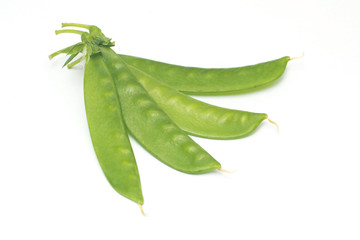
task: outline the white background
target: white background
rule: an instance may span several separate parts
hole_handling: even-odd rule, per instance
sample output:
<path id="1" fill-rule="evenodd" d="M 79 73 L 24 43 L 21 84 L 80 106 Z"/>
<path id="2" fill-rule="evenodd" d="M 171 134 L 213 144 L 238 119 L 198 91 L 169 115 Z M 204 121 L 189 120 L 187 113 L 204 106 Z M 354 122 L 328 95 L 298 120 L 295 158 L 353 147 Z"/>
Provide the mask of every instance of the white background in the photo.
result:
<path id="1" fill-rule="evenodd" d="M 360 239 L 360 162 L 359 146 L 360 126 L 359 122 L 360 82 L 360 2 L 356 0 L 331 1 L 311 0 L 296 1 L 282 0 L 262 1 L 258 0 L 238 1 L 234 0 L 128 1 L 69 1 L 14 0 L 2 1 L 0 9 L 0 212 L 0 239 L 72 240 L 77 239 L 244 239 L 285 239 Z M 221 97 L 196 97 L 202 100 L 220 106 L 257 112 L 264 112 L 280 125 L 280 134 L 269 122 L 264 122 L 254 134 L 244 139 L 227 141 L 193 138 L 229 170 L 237 170 L 232 175 L 216 172 L 197 176 L 180 173 L 165 166 L 132 141 L 140 172 L 147 216 L 142 216 L 137 205 L 116 193 L 106 181 L 95 156 L 88 132 L 83 97 L 83 66 L 69 70 L 61 67 L 66 58 L 62 56 L 50 61 L 47 57 L 50 53 L 79 41 L 78 35 L 55 35 L 54 30 L 59 29 L 62 22 L 75 22 L 98 25 L 105 34 L 115 40 L 117 52 L 182 65 L 204 67 L 232 67 L 258 63 L 288 55 L 295 58 L 305 52 L 305 58 L 290 62 L 285 74 L 275 86 L 255 93 Z"/>

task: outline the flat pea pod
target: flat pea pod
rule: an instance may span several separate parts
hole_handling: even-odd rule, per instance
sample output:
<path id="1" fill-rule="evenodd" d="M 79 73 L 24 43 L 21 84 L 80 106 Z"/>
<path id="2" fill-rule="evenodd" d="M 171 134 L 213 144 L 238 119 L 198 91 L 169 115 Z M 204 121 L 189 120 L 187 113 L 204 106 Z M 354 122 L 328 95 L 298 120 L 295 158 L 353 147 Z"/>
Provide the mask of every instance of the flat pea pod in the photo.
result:
<path id="1" fill-rule="evenodd" d="M 142 58 L 125 55 L 120 55 L 128 64 L 152 76 L 163 83 L 184 93 L 192 95 L 223 95 L 244 93 L 253 91 L 268 87 L 281 77 L 284 72 L 290 57 L 286 56 L 275 60 L 248 66 L 231 68 L 206 68 L 188 67 L 160 62 Z"/>
<path id="2" fill-rule="evenodd" d="M 187 134 L 176 125 L 149 95 L 148 93 L 137 80 L 136 77 L 127 66 L 111 48 L 101 48 L 101 50 L 104 60 L 110 71 L 116 83 L 118 94 L 119 95 L 125 123 L 129 131 L 140 144 L 158 159 L 167 165 L 182 172 L 196 174 L 207 172 L 221 168 L 220 163 L 216 161 L 213 157 L 192 140 Z"/>
<path id="3" fill-rule="evenodd" d="M 228 109 L 208 104 L 188 96 L 159 82 L 151 76 L 143 72 L 136 68 L 130 66 L 130 68 L 137 77 L 138 80 L 151 96 L 175 123 L 182 129 L 192 135 L 202 137 L 216 139 L 232 139 L 244 137 L 254 132 L 263 120 L 267 119 L 267 114 L 263 113 L 255 113 L 244 111 Z"/>
<path id="4" fill-rule="evenodd" d="M 138 170 L 134 155 L 132 150 L 123 120 L 119 101 L 114 81 L 103 60 L 100 53 L 91 56 L 85 65 L 84 84 L 84 92 L 87 120 L 94 149 L 101 167 L 107 179 L 111 185 L 118 193 L 141 205 L 143 204 L 143 198 Z"/>

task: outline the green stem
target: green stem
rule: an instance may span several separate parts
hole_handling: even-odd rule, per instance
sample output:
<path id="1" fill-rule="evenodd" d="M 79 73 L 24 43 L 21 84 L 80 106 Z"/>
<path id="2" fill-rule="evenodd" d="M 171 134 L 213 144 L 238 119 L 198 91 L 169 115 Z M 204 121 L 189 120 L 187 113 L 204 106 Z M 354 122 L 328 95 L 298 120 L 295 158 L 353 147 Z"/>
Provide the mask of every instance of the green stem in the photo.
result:
<path id="1" fill-rule="evenodd" d="M 67 65 L 68 68 L 70 69 L 79 63 L 85 58 L 83 57 L 80 58 L 73 62 Z"/>
<path id="2" fill-rule="evenodd" d="M 75 44 L 71 46 L 65 48 L 55 52 L 50 55 L 49 56 L 50 61 L 53 57 L 54 57 L 60 54 L 69 54 L 71 51 L 72 50 L 78 45 L 80 44 L 78 43 L 76 44 Z"/>
<path id="3" fill-rule="evenodd" d="M 64 52 L 60 51 L 62 50 L 55 52 L 48 56 L 50 60 L 54 57 Z"/>
<path id="4" fill-rule="evenodd" d="M 62 23 L 62 27 L 75 27 L 84 28 L 89 30 L 90 29 L 90 25 L 81 24 L 73 23 Z"/>
<path id="5" fill-rule="evenodd" d="M 55 31 L 56 35 L 63 33 L 72 33 L 81 35 L 86 32 L 83 31 L 70 29 L 64 29 L 62 30 L 57 30 Z"/>

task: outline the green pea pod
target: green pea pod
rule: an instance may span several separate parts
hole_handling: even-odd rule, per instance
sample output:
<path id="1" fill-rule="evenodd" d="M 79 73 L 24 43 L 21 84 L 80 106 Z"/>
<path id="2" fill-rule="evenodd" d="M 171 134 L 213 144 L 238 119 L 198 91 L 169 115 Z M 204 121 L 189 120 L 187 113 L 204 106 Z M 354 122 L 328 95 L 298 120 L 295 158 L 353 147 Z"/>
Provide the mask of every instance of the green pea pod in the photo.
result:
<path id="1" fill-rule="evenodd" d="M 93 54 L 85 64 L 84 87 L 85 102 L 87 119 L 93 145 L 100 165 L 107 179 L 113 188 L 120 194 L 141 205 L 143 204 L 143 199 L 138 169 L 123 120 L 119 100 L 114 82 L 102 58 L 101 54 Z"/>
<path id="2" fill-rule="evenodd" d="M 163 83 L 184 93 L 192 95 L 221 95 L 236 94 L 250 92 L 264 88 L 272 85 L 275 81 L 281 77 L 284 72 L 290 57 L 286 56 L 275 60 L 248 66 L 232 68 L 207 68 L 187 67 L 160 62 L 142 58 L 125 55 L 120 55 L 128 64 L 150 75 Z"/>
<path id="3" fill-rule="evenodd" d="M 215 139 L 232 139 L 244 137 L 254 132 L 263 120 L 267 119 L 267 115 L 263 113 L 255 113 L 218 107 L 197 100 L 175 90 L 158 81 L 151 76 L 143 72 L 136 68 L 130 66 L 131 71 L 136 75 L 138 80 L 156 102 L 179 127 L 190 134 L 196 136 Z"/>
<path id="4" fill-rule="evenodd" d="M 103 171 L 111 186 L 122 195 L 142 205 L 143 199 L 138 169 L 128 136 L 129 132 L 141 145 L 162 162 L 175 169 L 186 173 L 199 174 L 217 169 L 222 171 L 220 163 L 190 138 L 187 134 L 211 138 L 228 139 L 246 136 L 255 130 L 262 121 L 268 117 L 264 113 L 253 113 L 216 107 L 196 100 L 178 91 L 191 94 L 216 95 L 235 93 L 254 90 L 268 85 L 275 81 L 283 72 L 290 58 L 286 57 L 266 63 L 241 68 L 223 69 L 211 69 L 189 68 L 121 55 L 117 55 L 110 47 L 114 46 L 114 42 L 103 34 L 96 26 L 72 23 L 64 23 L 62 27 L 81 27 L 89 32 L 72 29 L 57 30 L 55 34 L 68 33 L 81 35 L 81 42 L 53 53 L 49 57 L 54 57 L 60 54 L 67 54 L 70 58 L 63 64 L 71 68 L 85 59 L 85 69 L 84 84 L 86 112 L 91 137 L 96 154 Z M 80 58 L 74 59 L 79 53 L 83 54 Z"/>
<path id="5" fill-rule="evenodd" d="M 158 159 L 167 165 L 177 170 L 187 173 L 196 174 L 210 171 L 221 168 L 221 165 L 208 153 L 197 144 L 182 130 L 173 122 L 151 97 L 138 81 L 136 77 L 123 61 L 119 61 L 118 55 L 110 48 L 101 48 L 103 58 L 115 81 L 124 117 L 125 123 L 129 131 L 140 144 Z"/>

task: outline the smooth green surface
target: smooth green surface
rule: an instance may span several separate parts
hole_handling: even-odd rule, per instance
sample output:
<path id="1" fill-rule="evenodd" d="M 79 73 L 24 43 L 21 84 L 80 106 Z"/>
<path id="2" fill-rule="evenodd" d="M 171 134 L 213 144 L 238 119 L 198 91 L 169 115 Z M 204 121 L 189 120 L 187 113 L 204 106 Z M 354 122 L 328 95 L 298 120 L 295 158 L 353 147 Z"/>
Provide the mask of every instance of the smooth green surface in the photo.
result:
<path id="1" fill-rule="evenodd" d="M 136 76 L 132 72 L 115 52 L 109 48 L 102 48 L 101 50 L 105 61 L 116 83 L 126 125 L 131 133 L 140 144 L 162 162 L 171 167 L 182 172 L 195 174 L 206 172 L 221 168 L 220 164 L 208 153 L 196 143 L 169 118 L 166 114 L 151 97 L 138 81 Z"/>
<path id="2" fill-rule="evenodd" d="M 237 110 L 228 109 L 219 107 L 202 102 L 181 93 L 163 84 L 144 72 L 134 67 L 130 67 L 131 71 L 136 75 L 138 80 L 156 102 L 179 127 L 190 134 L 201 137 L 217 139 L 232 139 L 244 137 L 252 133 L 259 125 L 263 120 L 267 119 L 267 115 L 263 113 L 255 113 Z"/>
<path id="3" fill-rule="evenodd" d="M 245 93 L 261 89 L 271 85 L 278 79 L 279 79 L 284 72 L 290 57 L 287 56 L 271 61 L 248 66 L 233 68 L 207 68 L 187 67 L 165 63 L 127 55 L 119 55 L 129 64 L 152 76 L 167 85 L 184 93 L 192 95 L 221 95 Z"/>
<path id="4" fill-rule="evenodd" d="M 142 205 L 143 203 L 139 174 L 134 155 L 131 147 L 126 129 L 124 124 L 120 105 L 115 84 L 103 60 L 101 54 L 95 54 L 90 57 L 85 66 L 84 89 L 86 112 L 91 138 L 98 160 L 107 179 L 113 188 L 122 195 Z"/>

